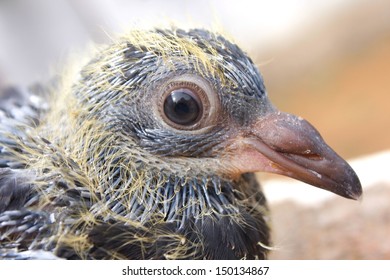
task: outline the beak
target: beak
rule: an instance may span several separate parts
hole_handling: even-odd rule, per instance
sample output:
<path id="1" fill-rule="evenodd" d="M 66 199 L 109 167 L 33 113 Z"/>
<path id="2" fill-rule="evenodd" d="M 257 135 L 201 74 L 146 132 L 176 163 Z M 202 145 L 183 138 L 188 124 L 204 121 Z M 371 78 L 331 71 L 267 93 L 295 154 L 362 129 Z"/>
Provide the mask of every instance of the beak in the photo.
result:
<path id="1" fill-rule="evenodd" d="M 347 198 L 357 199 L 362 195 L 362 190 L 360 182 L 356 174 L 346 161 L 336 154 L 324 141 L 316 129 L 309 123 L 303 119 L 292 115 L 276 111 L 269 114 L 254 124 L 247 133 L 236 138 L 232 146 L 234 154 L 231 163 L 239 173 L 254 172 L 262 171 L 280 174 L 288 176 Z"/>

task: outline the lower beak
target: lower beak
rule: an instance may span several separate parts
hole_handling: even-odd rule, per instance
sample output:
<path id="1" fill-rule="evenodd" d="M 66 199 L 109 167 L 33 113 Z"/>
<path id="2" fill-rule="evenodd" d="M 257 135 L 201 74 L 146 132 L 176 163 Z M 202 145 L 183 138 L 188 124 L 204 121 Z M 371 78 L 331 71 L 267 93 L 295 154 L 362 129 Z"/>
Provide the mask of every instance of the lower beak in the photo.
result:
<path id="1" fill-rule="evenodd" d="M 335 153 L 324 141 L 316 129 L 309 123 L 301 118 L 288 114 L 280 112 L 274 112 L 269 114 L 253 125 L 248 133 L 236 139 L 234 145 L 232 146 L 235 151 L 231 164 L 239 170 L 239 173 L 263 171 L 285 175 L 299 180 L 317 187 L 330 191 L 346 198 L 357 199 L 361 196 L 362 190 L 360 182 L 356 174 L 347 162 Z"/>

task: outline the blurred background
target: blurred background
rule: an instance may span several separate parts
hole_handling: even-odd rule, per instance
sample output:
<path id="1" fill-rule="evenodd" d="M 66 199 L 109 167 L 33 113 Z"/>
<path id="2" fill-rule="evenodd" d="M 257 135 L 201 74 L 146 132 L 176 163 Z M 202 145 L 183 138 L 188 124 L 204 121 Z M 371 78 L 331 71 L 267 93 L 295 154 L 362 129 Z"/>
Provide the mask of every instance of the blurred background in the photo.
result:
<path id="1" fill-rule="evenodd" d="M 390 259 L 390 0 L 307 0 L 241 1 L 205 0 L 190 1 L 176 0 L 167 1 L 147 0 L 60 0 L 56 1 L 42 0 L 29 1 L 13 0 L 0 0 L 0 89 L 14 86 L 23 87 L 47 80 L 58 71 L 68 55 L 86 49 L 90 42 L 102 44 L 110 42 L 112 37 L 135 27 L 147 28 L 172 24 L 181 28 L 204 27 L 220 31 L 232 38 L 254 59 L 263 74 L 270 98 L 279 109 L 304 117 L 317 128 L 328 143 L 355 168 L 363 184 L 364 194 L 362 201 L 349 201 L 326 192 L 289 179 L 263 174 L 259 175 L 270 203 L 275 248 L 270 259 Z"/>

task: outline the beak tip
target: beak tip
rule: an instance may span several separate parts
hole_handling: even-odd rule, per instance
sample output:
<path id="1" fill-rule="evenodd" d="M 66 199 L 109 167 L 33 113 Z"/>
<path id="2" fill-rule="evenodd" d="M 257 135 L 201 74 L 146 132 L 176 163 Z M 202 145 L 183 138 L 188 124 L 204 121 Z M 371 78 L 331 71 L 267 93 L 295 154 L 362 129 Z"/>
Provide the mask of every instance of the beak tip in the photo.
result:
<path id="1" fill-rule="evenodd" d="M 351 194 L 351 199 L 359 201 L 362 201 L 363 197 L 363 194 L 361 186 L 359 186 L 359 189 Z"/>
<path id="2" fill-rule="evenodd" d="M 363 194 L 362 187 L 360 182 L 357 178 L 357 176 L 356 175 L 357 182 L 356 182 L 353 184 L 348 185 L 348 187 L 343 187 L 344 193 L 346 195 L 342 195 L 345 197 L 353 200 L 360 201 L 362 200 Z"/>
<path id="3" fill-rule="evenodd" d="M 363 200 L 363 196 L 361 193 L 358 197 L 354 198 L 353 199 L 361 203 Z"/>
<path id="4" fill-rule="evenodd" d="M 346 197 L 353 200 L 360 201 L 362 200 L 362 192 L 355 192 L 353 193 L 348 193 Z"/>

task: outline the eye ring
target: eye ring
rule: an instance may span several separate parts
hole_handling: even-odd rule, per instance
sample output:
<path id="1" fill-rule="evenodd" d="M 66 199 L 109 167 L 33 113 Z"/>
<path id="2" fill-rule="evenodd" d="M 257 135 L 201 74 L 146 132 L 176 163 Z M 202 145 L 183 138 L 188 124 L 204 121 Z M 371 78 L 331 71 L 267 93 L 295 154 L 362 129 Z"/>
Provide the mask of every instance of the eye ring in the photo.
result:
<path id="1" fill-rule="evenodd" d="M 163 88 L 158 104 L 158 112 L 164 123 L 173 128 L 184 131 L 190 131 L 199 130 L 209 125 L 216 109 L 216 95 L 214 91 L 212 91 L 210 86 L 204 79 L 192 76 L 186 75 L 176 79 L 168 81 Z"/>

